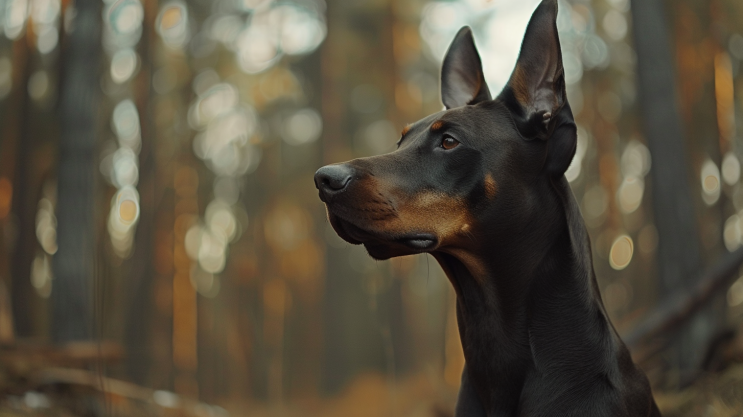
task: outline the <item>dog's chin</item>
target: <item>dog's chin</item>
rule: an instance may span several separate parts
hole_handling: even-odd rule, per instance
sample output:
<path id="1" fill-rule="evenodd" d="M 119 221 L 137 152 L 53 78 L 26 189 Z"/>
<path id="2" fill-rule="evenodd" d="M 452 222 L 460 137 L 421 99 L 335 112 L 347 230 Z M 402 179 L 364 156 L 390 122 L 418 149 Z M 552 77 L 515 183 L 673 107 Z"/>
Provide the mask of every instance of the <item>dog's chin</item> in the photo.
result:
<path id="1" fill-rule="evenodd" d="M 368 230 L 338 216 L 329 211 L 328 216 L 332 227 L 341 238 L 347 242 L 356 245 L 362 243 L 371 257 L 377 260 L 384 260 L 400 256 L 404 256 L 434 251 L 438 246 L 438 239 L 433 234 L 427 233 L 411 233 L 400 236 L 394 236 Z"/>
<path id="2" fill-rule="evenodd" d="M 347 242 L 352 244 L 357 245 L 362 243 L 362 241 L 355 238 L 346 230 L 346 226 L 350 228 L 351 224 L 343 220 L 339 217 L 328 211 L 328 218 L 333 228 L 340 238 Z"/>

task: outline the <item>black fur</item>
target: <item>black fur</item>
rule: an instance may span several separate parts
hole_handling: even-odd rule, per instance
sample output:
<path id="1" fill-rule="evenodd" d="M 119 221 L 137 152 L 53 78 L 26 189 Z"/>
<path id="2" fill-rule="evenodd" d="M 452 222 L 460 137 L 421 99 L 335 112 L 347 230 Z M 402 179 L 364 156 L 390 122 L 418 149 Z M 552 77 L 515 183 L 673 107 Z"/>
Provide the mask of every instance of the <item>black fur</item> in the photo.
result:
<path id="1" fill-rule="evenodd" d="M 575 153 L 576 129 L 566 96 L 560 48 L 555 24 L 557 0 L 543 0 L 530 21 L 514 75 L 499 96 L 493 100 L 484 81 L 480 61 L 469 28 L 461 30 L 451 45 L 442 69 L 442 96 L 447 109 L 416 122 L 403 135 L 397 152 L 321 168 L 314 177 L 322 200 L 327 204 L 329 220 L 341 237 L 354 244 L 364 244 L 373 257 L 381 259 L 429 251 L 443 267 L 457 294 L 457 317 L 466 363 L 456 411 L 456 417 L 536 416 L 620 416 L 624 417 L 659 416 L 646 376 L 636 367 L 605 312 L 593 270 L 589 238 L 576 201 L 563 174 Z M 445 149 L 446 137 L 456 140 L 459 145 Z"/>

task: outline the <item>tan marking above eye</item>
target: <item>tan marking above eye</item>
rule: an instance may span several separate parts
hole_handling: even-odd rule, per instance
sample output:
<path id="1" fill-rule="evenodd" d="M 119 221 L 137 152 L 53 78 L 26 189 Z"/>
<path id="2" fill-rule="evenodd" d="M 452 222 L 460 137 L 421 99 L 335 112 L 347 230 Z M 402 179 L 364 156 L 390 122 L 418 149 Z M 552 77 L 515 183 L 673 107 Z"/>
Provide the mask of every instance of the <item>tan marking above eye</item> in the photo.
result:
<path id="1" fill-rule="evenodd" d="M 402 129 L 401 134 L 401 136 L 403 136 L 408 133 L 411 128 L 411 125 L 407 125 Z"/>
<path id="2" fill-rule="evenodd" d="M 432 124 L 430 129 L 433 131 L 435 131 L 440 129 L 444 126 L 444 122 L 440 120 L 438 120 Z"/>
<path id="3" fill-rule="evenodd" d="M 496 183 L 491 173 L 487 173 L 484 179 L 484 183 L 485 193 L 488 199 L 492 199 L 495 197 L 497 189 Z"/>
<path id="4" fill-rule="evenodd" d="M 447 136 L 443 138 L 441 145 L 441 147 L 445 149 L 445 150 L 449 150 L 454 148 L 458 146 L 460 142 L 453 138 L 448 136 Z"/>

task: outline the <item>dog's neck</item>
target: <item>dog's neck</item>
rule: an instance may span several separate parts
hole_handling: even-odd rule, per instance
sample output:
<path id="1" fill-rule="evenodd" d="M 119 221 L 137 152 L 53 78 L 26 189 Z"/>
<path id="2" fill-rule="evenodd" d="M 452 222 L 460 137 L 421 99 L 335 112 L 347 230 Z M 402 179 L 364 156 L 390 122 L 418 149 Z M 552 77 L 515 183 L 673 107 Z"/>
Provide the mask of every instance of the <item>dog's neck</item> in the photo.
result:
<path id="1" fill-rule="evenodd" d="M 552 188 L 547 193 L 549 201 L 539 201 L 535 206 L 543 212 L 534 214 L 510 236 L 500 236 L 487 242 L 479 252 L 453 250 L 434 254 L 452 283 L 457 294 L 457 314 L 460 334 L 469 372 L 476 374 L 475 379 L 488 379 L 479 383 L 490 388 L 497 382 L 489 379 L 507 380 L 510 387 L 517 387 L 530 371 L 545 372 L 570 361 L 571 355 L 582 355 L 580 363 L 601 357 L 596 354 L 618 340 L 606 316 L 594 276 L 588 235 L 577 205 L 565 177 L 545 185 Z"/>
<path id="2" fill-rule="evenodd" d="M 527 213 L 511 224 L 511 230 L 494 233 L 485 230 L 476 238 L 482 242 L 475 248 L 452 248 L 434 254 L 454 286 L 460 308 L 475 314 L 498 314 L 505 319 L 510 315 L 520 310 L 541 307 L 529 305 L 545 295 L 551 298 L 557 290 L 577 289 L 575 302 L 593 304 L 600 299 L 595 283 L 589 238 L 577 204 L 566 180 L 562 177 L 551 181 L 546 185 L 550 190 L 540 190 L 533 194 L 543 198 L 531 202 L 532 209 L 519 210 Z M 503 322 L 505 327 L 515 322 Z M 510 218 L 503 223 L 512 223 Z"/>

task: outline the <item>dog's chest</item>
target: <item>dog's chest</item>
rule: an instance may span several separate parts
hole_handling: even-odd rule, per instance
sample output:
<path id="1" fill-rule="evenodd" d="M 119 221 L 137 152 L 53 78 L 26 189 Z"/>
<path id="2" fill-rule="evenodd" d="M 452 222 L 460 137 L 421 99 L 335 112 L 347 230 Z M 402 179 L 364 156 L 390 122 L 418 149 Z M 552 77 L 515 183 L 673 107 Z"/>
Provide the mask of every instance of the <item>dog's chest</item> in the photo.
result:
<path id="1" fill-rule="evenodd" d="M 526 336 L 507 335 L 500 329 L 491 325 L 484 328 L 480 328 L 475 331 L 465 331 L 462 335 L 462 342 L 469 376 L 486 409 L 491 410 L 491 414 L 496 416 L 505 415 L 514 416 L 518 409 L 521 387 L 531 367 L 528 352 L 528 347 L 524 348 L 522 340 L 527 340 Z M 470 323 L 470 330 L 475 323 Z M 483 323 L 478 323 L 478 328 Z"/>

